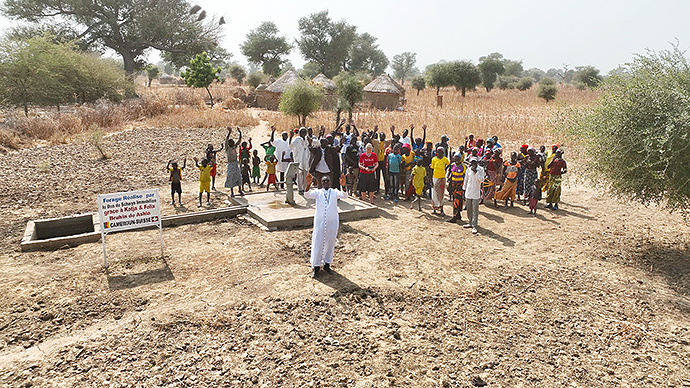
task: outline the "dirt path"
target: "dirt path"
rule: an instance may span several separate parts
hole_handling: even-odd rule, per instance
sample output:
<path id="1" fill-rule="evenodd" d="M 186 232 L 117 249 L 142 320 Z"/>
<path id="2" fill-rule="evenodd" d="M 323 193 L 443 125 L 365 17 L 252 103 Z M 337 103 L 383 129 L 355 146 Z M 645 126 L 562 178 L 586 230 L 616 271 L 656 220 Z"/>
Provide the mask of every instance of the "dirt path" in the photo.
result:
<path id="1" fill-rule="evenodd" d="M 92 210 L 95 193 L 111 189 L 160 187 L 164 198 L 168 188 L 160 162 L 171 154 L 197 154 L 209 140 L 225 137 L 220 131 L 137 130 L 108 137 L 106 144 L 114 153 L 113 160 L 98 162 L 80 145 L 62 145 L 2 156 L 0 166 L 11 172 L 1 191 L 0 231 L 5 238 L 0 253 L 0 347 L 0 386 L 74 386 L 348 386 L 361 387 L 406 386 L 470 386 L 481 379 L 491 386 L 530 387 L 577 386 L 625 387 L 690 386 L 690 272 L 688 226 L 679 215 L 670 215 L 658 209 L 620 203 L 570 179 L 564 189 L 562 210 L 530 216 L 521 204 L 511 209 L 480 207 L 479 236 L 430 214 L 428 200 L 423 213 L 377 199 L 382 209 L 380 218 L 343 223 L 336 249 L 335 274 L 315 281 L 308 278 L 310 228 L 265 233 L 242 218 L 165 229 L 166 258 L 160 261 L 155 230 L 109 236 L 110 272 L 104 272 L 99 243 L 51 252 L 19 253 L 17 242 L 27 218 Z M 193 203 L 197 185 L 191 172 L 184 186 L 186 202 Z M 46 175 L 29 169 L 50 155 L 54 167 Z M 257 140 L 269 136 L 268 122 L 246 132 Z M 213 200 L 221 204 L 226 190 L 220 187 Z M 157 163 L 128 163 L 148 157 Z M 183 209 L 163 206 L 166 215 Z M 49 185 L 59 181 L 59 191 Z"/>

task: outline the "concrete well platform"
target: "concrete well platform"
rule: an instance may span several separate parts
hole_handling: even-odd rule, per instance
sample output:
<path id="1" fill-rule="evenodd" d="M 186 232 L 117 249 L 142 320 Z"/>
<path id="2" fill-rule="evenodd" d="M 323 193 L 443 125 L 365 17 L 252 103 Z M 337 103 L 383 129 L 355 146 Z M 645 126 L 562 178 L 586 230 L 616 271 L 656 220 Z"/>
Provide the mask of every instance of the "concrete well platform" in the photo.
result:
<path id="1" fill-rule="evenodd" d="M 236 197 L 231 200 L 240 205 L 247 205 L 247 213 L 269 230 L 295 227 L 312 226 L 315 208 L 314 200 L 307 200 L 300 195 L 295 194 L 296 207 L 285 203 L 286 191 L 270 191 L 249 193 L 244 197 Z M 340 220 L 344 221 L 379 216 L 379 209 L 375 206 L 352 197 L 349 197 L 338 201 Z"/>

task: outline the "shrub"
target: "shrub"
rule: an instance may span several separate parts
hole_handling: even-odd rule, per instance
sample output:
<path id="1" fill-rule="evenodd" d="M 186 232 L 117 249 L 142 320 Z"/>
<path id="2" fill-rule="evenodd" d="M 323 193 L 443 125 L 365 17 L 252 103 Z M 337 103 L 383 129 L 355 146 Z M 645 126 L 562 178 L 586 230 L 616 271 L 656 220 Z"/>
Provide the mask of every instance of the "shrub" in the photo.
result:
<path id="1" fill-rule="evenodd" d="M 518 90 L 523 91 L 527 90 L 531 88 L 534 82 L 534 80 L 530 77 L 523 77 L 518 81 L 516 86 Z"/>
<path id="2" fill-rule="evenodd" d="M 672 50 L 636 56 L 625 73 L 618 73 L 608 78 L 601 86 L 602 94 L 592 107 L 575 111 L 563 116 L 558 125 L 575 139 L 583 142 L 588 162 L 588 168 L 594 181 L 621 198 L 636 200 L 644 204 L 662 204 L 671 210 L 681 209 L 686 212 L 690 206 L 690 155 L 687 151 L 690 147 L 690 62 L 675 45 Z"/>
<path id="3" fill-rule="evenodd" d="M 538 97 L 543 98 L 547 103 L 553 99 L 554 101 L 557 90 L 555 82 L 551 77 L 546 77 L 541 80 L 537 93 Z"/>
<path id="4" fill-rule="evenodd" d="M 279 107 L 280 111 L 288 115 L 297 116 L 300 126 L 306 126 L 306 118 L 319 109 L 323 96 L 321 88 L 310 85 L 305 82 L 299 82 L 287 88 L 281 95 Z"/>

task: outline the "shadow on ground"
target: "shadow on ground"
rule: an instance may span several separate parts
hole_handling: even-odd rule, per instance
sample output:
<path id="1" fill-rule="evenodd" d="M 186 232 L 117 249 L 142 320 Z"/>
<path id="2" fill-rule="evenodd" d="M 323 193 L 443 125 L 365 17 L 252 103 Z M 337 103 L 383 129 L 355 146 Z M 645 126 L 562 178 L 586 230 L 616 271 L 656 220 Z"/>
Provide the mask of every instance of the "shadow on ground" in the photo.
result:
<path id="1" fill-rule="evenodd" d="M 119 276 L 113 276 L 107 275 L 109 289 L 113 291 L 116 290 L 129 289 L 144 285 L 164 282 L 174 280 L 174 277 L 169 267 L 165 261 L 164 266 L 161 268 L 150 270 L 138 273 Z"/>
<path id="2" fill-rule="evenodd" d="M 653 274 L 657 275 L 661 274 L 665 279 L 668 285 L 676 292 L 686 297 L 690 297 L 690 241 L 683 243 L 679 243 L 672 245 L 662 245 L 655 243 L 646 244 L 642 248 L 637 250 L 632 253 L 632 259 L 643 269 Z M 687 299 L 688 306 L 690 309 L 690 299 Z"/>

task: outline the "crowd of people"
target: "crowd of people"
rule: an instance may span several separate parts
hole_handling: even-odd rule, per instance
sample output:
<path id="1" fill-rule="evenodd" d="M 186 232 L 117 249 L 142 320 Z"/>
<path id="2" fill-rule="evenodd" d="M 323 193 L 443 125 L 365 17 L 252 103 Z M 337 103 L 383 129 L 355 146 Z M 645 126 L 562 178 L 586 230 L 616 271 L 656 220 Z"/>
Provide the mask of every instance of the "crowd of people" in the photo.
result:
<path id="1" fill-rule="evenodd" d="M 447 135 L 442 136 L 435 144 L 427 139 L 427 125 L 422 126 L 422 137 L 414 137 L 415 125 L 398 133 L 393 125 L 389 130 L 390 137 L 376 126 L 369 130 L 361 130 L 353 123 L 346 124 L 343 119 L 331 132 L 321 126 L 317 132 L 310 127 L 284 131 L 276 138 L 276 128 L 272 127 L 270 139 L 260 145 L 263 150 L 263 157 L 253 148 L 252 139 L 243 140 L 241 129 L 228 128 L 227 135 L 219 150 L 209 143 L 202 159 L 193 158 L 199 171 L 200 190 L 198 206 L 202 206 L 203 192 L 207 193 L 207 205 L 210 204 L 210 192 L 215 189 L 215 178 L 217 174 L 217 153 L 224 149 L 227 157 L 227 172 L 224 185 L 234 198 L 236 188 L 239 195 L 258 187 L 284 188 L 286 171 L 290 163 L 297 163 L 298 169 L 295 180 L 299 194 L 304 195 L 307 188 L 307 176 L 320 189 L 324 177 L 329 177 L 330 186 L 374 204 L 376 198 L 392 202 L 409 201 L 411 207 L 421 210 L 423 201 L 430 198 L 432 213 L 444 216 L 444 201 L 447 194 L 453 210 L 448 222 L 462 222 L 462 210 L 467 210 L 468 222 L 465 226 L 477 233 L 477 213 L 479 204 L 513 206 L 516 199 L 529 207 L 530 213 L 536 214 L 538 202 L 546 195 L 546 208 L 557 210 L 560 202 L 561 176 L 568 171 L 562 149 L 555 143 L 548 149 L 543 145 L 538 148 L 524 144 L 504 158 L 504 150 L 496 136 L 483 139 L 470 134 L 454 149 Z M 172 204 L 175 204 L 175 192 L 181 204 L 181 170 L 185 167 L 186 159 L 181 167 L 172 161 L 168 163 L 171 185 Z"/>
<path id="2" fill-rule="evenodd" d="M 231 127 L 219 149 L 208 143 L 203 159 L 193 158 L 200 173 L 199 206 L 201 208 L 204 191 L 210 206 L 210 192 L 214 190 L 217 173 L 217 153 L 224 149 L 227 157 L 227 173 L 224 185 L 235 197 L 235 188 L 241 197 L 254 186 L 278 189 L 284 187 L 288 166 L 295 162 L 298 168 L 294 180 L 300 195 L 315 201 L 315 211 L 311 253 L 312 277 L 316 277 L 321 268 L 330 273 L 339 221 L 337 200 L 352 194 L 375 205 L 376 196 L 385 201 L 410 201 L 410 207 L 421 211 L 423 201 L 430 198 L 432 213 L 444 217 L 444 201 L 447 194 L 452 207 L 451 223 L 462 223 L 462 211 L 466 209 L 468 222 L 462 226 L 477 234 L 479 206 L 483 203 L 487 205 L 513 207 L 516 200 L 529 205 L 530 213 L 536 215 L 538 202 L 542 200 L 542 193 L 546 193 L 547 209 L 559 210 L 562 175 L 567 172 L 567 164 L 563 158 L 563 150 L 555 143 L 548 149 L 543 145 L 537 148 L 524 144 L 504 159 L 504 150 L 497 136 L 477 138 L 471 133 L 454 150 L 447 135 L 442 136 L 436 144 L 427 140 L 427 125 L 422 126 L 422 137 L 414 137 L 415 125 L 397 134 L 394 126 L 390 126 L 390 138 L 376 126 L 369 130 L 361 130 L 353 123 L 342 121 L 329 133 L 322 125 L 316 133 L 311 127 L 284 131 L 276 138 L 276 128 L 272 127 L 270 139 L 260 145 L 265 153 L 262 159 L 249 138 L 245 141 L 238 127 L 236 140 Z M 172 204 L 175 205 L 175 193 L 181 205 L 181 181 L 187 158 L 181 166 L 172 160 L 166 165 L 170 175 Z"/>

